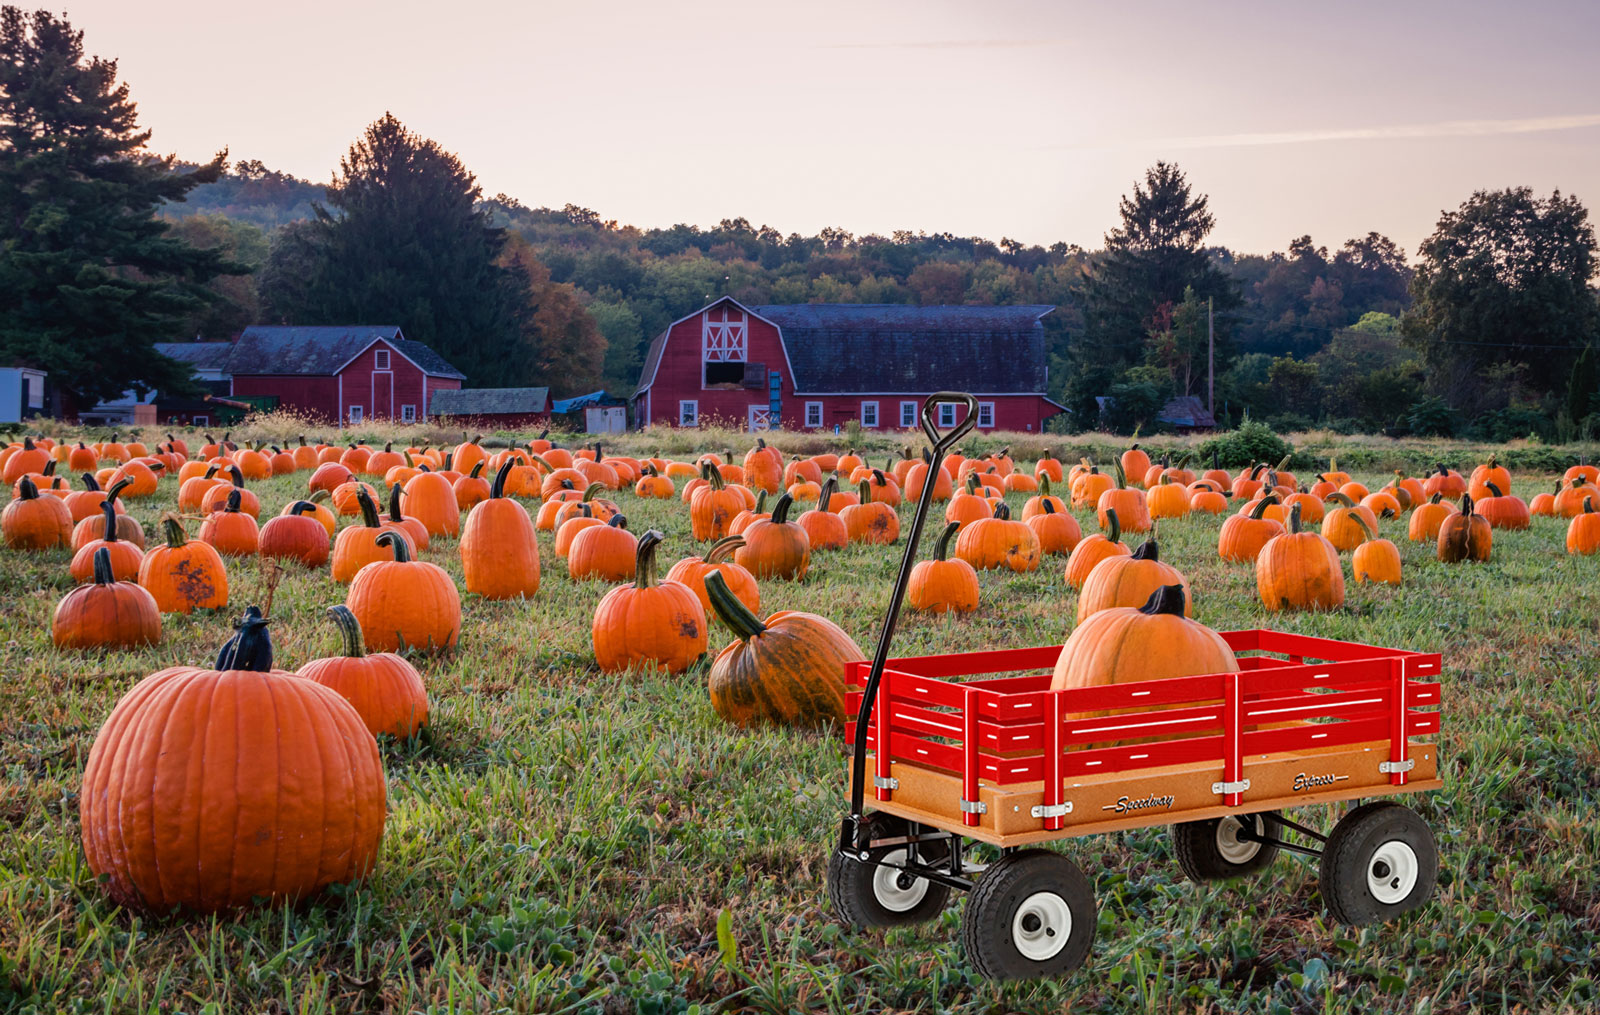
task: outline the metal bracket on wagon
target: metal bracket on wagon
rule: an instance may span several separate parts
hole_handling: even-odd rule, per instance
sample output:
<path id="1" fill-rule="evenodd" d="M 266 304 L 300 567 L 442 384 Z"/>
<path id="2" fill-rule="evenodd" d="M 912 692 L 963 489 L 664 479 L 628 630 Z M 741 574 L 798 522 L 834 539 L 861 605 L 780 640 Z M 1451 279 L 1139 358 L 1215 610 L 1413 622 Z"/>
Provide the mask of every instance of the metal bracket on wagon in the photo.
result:
<path id="1" fill-rule="evenodd" d="M 874 775 L 873 779 L 873 783 L 876 788 L 895 790 L 899 789 L 900 784 L 898 779 L 894 777 L 883 777 Z"/>
<path id="2" fill-rule="evenodd" d="M 975 813 L 982 814 L 988 811 L 987 804 L 981 801 L 971 801 L 964 798 L 960 800 L 960 809 L 966 813 Z"/>
<path id="3" fill-rule="evenodd" d="M 1407 759 L 1402 761 L 1393 761 L 1387 760 L 1380 762 L 1379 769 L 1381 773 L 1388 774 L 1404 773 L 1412 771 L 1415 767 L 1415 759 Z"/>
<path id="4" fill-rule="evenodd" d="M 1249 779 L 1230 782 L 1214 782 L 1210 791 L 1214 794 L 1221 795 L 1246 792 L 1250 789 L 1251 784 Z"/>
<path id="5" fill-rule="evenodd" d="M 1031 815 L 1036 818 L 1043 818 L 1062 817 L 1073 812 L 1073 804 L 1069 802 L 1065 802 L 1050 806 L 1036 805 L 1031 808 Z"/>

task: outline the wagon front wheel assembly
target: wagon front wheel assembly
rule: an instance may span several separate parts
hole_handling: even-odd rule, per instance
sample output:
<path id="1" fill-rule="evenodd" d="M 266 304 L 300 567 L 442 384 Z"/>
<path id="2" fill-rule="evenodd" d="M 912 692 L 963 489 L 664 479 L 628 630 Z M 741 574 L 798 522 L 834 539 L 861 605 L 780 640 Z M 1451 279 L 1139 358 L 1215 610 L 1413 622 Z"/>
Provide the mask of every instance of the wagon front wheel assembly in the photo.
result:
<path id="1" fill-rule="evenodd" d="M 890 927 L 929 921 L 942 911 L 948 900 L 950 887 L 927 880 L 902 868 L 912 859 L 911 845 L 905 843 L 869 850 L 866 860 L 834 849 L 828 865 L 828 890 L 837 915 L 848 925 L 859 927 Z M 861 819 L 862 841 L 909 837 L 909 823 L 882 812 L 875 812 Z M 948 843 L 938 840 L 916 844 L 916 861 L 927 866 L 942 863 L 948 856 Z"/>
<path id="2" fill-rule="evenodd" d="M 1271 865 L 1278 853 L 1278 843 L 1268 840 L 1266 821 L 1259 812 L 1176 824 L 1171 827 L 1174 851 L 1179 867 L 1189 879 L 1196 882 L 1207 882 L 1239 877 L 1257 873 Z"/>
<path id="3" fill-rule="evenodd" d="M 1090 954 L 1098 918 L 1090 885 L 1080 869 L 1067 857 L 1047 850 L 1028 849 L 1006 855 L 988 869 L 969 896 L 962 921 L 963 944 L 968 959 L 979 974 L 991 979 L 1018 979 L 1062 975 L 1081 966 Z"/>
<path id="4" fill-rule="evenodd" d="M 1320 892 L 1331 916 L 1341 923 L 1359 925 L 1389 919 L 1422 906 L 1432 894 L 1438 871 L 1437 849 L 1431 829 L 1413 810 L 1390 800 L 1365 804 L 1347 813 L 1334 827 L 1324 848 L 1319 875 Z"/>

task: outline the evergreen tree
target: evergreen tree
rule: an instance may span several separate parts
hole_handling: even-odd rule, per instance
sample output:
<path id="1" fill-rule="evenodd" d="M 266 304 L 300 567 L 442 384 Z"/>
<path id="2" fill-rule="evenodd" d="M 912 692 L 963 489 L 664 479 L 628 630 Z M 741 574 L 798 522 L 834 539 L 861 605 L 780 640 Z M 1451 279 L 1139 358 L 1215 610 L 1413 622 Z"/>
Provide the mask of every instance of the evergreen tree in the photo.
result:
<path id="1" fill-rule="evenodd" d="M 1205 195 L 1196 196 L 1183 173 L 1174 163 L 1158 162 L 1119 204 L 1121 225 L 1105 235 L 1106 247 L 1085 287 L 1086 329 L 1072 351 L 1074 376 L 1067 387 L 1071 406 L 1080 420 L 1092 420 L 1096 414 L 1094 398 L 1129 367 L 1145 361 L 1150 334 L 1163 333 L 1162 323 L 1192 288 L 1191 301 L 1213 299 L 1218 313 L 1231 309 L 1239 301 L 1228 278 L 1213 265 L 1203 242 L 1215 224 Z"/>
<path id="2" fill-rule="evenodd" d="M 506 235 L 491 223 L 473 175 L 438 143 L 412 133 L 387 113 L 352 145 L 327 193 L 330 207 L 317 206 L 315 220 L 284 231 L 271 252 L 261 294 L 268 317 L 292 324 L 398 324 L 408 338 L 426 343 L 466 375 L 468 386 L 515 386 L 535 379 L 535 358 L 522 337 L 523 317 L 529 312 L 526 275 L 499 263 Z"/>
<path id="3" fill-rule="evenodd" d="M 48 12 L 29 14 L 9 5 L 0 10 L 0 360 L 30 363 L 50 372 L 51 383 L 89 403 L 134 390 L 192 391 L 190 368 L 153 352 L 152 343 L 181 337 L 183 326 L 217 298 L 204 287 L 218 275 L 245 273 L 214 250 L 195 248 L 174 235 L 154 214 L 164 202 L 181 201 L 191 188 L 220 176 L 226 152 L 192 173 L 175 173 L 172 160 L 150 157 L 144 147 L 151 134 L 140 130 L 127 85 L 118 83 L 116 61 L 84 57 L 81 32 Z"/>

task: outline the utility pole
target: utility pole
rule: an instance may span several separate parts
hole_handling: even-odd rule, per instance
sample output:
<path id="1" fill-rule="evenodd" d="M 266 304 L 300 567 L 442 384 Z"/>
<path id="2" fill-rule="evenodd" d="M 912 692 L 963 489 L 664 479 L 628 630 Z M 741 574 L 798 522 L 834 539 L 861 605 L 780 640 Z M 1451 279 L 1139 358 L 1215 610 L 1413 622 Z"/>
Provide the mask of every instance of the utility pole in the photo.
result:
<path id="1" fill-rule="evenodd" d="M 1215 418 L 1214 407 L 1214 319 L 1213 315 L 1214 301 L 1212 297 L 1208 297 L 1208 412 Z"/>

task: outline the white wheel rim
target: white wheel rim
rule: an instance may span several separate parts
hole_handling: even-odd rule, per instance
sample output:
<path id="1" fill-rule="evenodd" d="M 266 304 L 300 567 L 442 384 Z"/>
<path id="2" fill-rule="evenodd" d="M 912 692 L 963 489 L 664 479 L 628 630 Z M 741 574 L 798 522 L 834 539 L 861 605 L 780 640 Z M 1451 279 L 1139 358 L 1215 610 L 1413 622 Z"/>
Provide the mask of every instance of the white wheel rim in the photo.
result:
<path id="1" fill-rule="evenodd" d="M 1260 851 L 1261 843 L 1239 838 L 1239 833 L 1244 829 L 1244 824 L 1237 816 L 1228 815 L 1219 820 L 1216 830 L 1216 843 L 1218 851 L 1222 858 L 1231 864 L 1242 865 L 1252 860 Z"/>
<path id="2" fill-rule="evenodd" d="M 1410 896 L 1416 887 L 1420 866 L 1414 850 L 1407 843 L 1397 840 L 1390 840 L 1380 845 L 1374 852 L 1367 867 L 1367 885 L 1373 897 L 1383 904 L 1392 905 L 1402 902 Z"/>
<path id="3" fill-rule="evenodd" d="M 1052 958 L 1064 948 L 1071 934 L 1072 916 L 1069 906 L 1061 896 L 1052 892 L 1038 892 L 1025 899 L 1014 914 L 1012 925 L 1013 944 L 1021 955 L 1032 961 L 1044 961 Z"/>
<path id="4" fill-rule="evenodd" d="M 873 888 L 875 899 L 887 910 L 894 912 L 906 912 L 920 904 L 928 892 L 929 884 L 925 879 L 912 876 L 894 866 L 906 863 L 908 859 L 907 851 L 902 848 L 884 855 L 882 865 L 875 867 L 873 877 Z"/>

